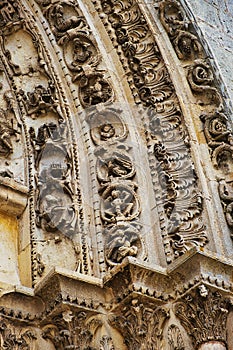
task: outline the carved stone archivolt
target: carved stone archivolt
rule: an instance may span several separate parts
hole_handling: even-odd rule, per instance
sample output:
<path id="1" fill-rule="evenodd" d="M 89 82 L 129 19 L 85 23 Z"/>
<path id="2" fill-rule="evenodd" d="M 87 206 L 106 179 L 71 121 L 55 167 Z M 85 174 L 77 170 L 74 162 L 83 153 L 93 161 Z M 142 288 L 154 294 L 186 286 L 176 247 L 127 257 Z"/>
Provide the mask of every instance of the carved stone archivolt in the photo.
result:
<path id="1" fill-rule="evenodd" d="M 197 178 L 195 174 L 189 148 L 189 142 L 181 111 L 169 75 L 162 58 L 161 54 L 142 12 L 136 1 L 120 1 L 119 5 L 112 1 L 93 1 L 100 14 L 104 12 L 105 16 L 100 15 L 104 24 L 107 28 L 114 46 L 117 47 L 123 67 L 127 71 L 128 79 L 136 104 L 142 104 L 145 108 L 142 113 L 149 126 L 146 131 L 147 137 L 147 144 L 150 155 L 153 148 L 154 158 L 149 155 L 151 174 L 159 173 L 159 180 L 156 186 L 153 178 L 155 194 L 163 193 L 156 199 L 159 206 L 160 223 L 168 263 L 182 254 L 193 245 L 205 245 L 207 240 L 203 225 L 200 219 L 203 210 L 201 196 L 197 183 Z M 178 47 L 185 46 L 185 39 L 179 38 Z M 193 47 L 195 41 L 190 37 Z"/>
<path id="2" fill-rule="evenodd" d="M 62 0 L 50 1 L 36 0 L 41 9 L 50 26 L 50 29 L 54 35 L 58 44 L 62 49 L 64 61 L 72 76 L 72 81 L 78 83 L 80 100 L 84 107 L 88 107 L 113 100 L 113 90 L 109 82 L 105 77 L 103 70 L 98 68 L 101 60 L 97 47 L 92 34 L 86 20 L 81 11 L 75 2 L 71 0 L 67 1 Z"/>
<path id="3" fill-rule="evenodd" d="M 227 115 L 226 109 L 223 105 L 223 99 L 217 86 L 216 79 L 202 44 L 196 33 L 193 25 L 191 21 L 188 17 L 179 1 L 169 0 L 165 0 L 160 3 L 159 11 L 161 22 L 169 36 L 178 58 L 185 63 L 184 67 L 187 72 L 187 79 L 191 89 L 198 100 L 198 103 L 205 106 L 206 110 L 200 117 L 203 122 L 204 133 L 209 147 L 211 157 L 215 168 L 220 171 L 220 178 L 223 174 L 227 175 L 231 172 L 232 156 L 232 135 L 229 118 Z M 226 213 L 225 204 L 223 201 L 224 210 L 226 214 L 227 223 L 229 224 L 229 214 Z"/>
<path id="4" fill-rule="evenodd" d="M 99 193 L 101 197 L 100 208 L 100 215 L 104 228 L 103 232 L 104 236 L 105 254 L 105 261 L 110 268 L 121 263 L 126 256 L 143 257 L 143 253 L 144 249 L 140 232 L 140 226 L 137 221 L 141 211 L 141 207 L 140 200 L 137 194 L 137 183 L 133 180 L 136 176 L 136 171 L 130 153 L 131 147 L 127 145 L 128 130 L 121 116 L 122 110 L 107 106 L 102 108 L 96 108 L 88 113 L 87 118 L 90 128 L 90 134 L 93 141 L 96 146 L 95 153 L 97 157 L 96 166 L 96 170 L 97 178 L 100 184 Z"/>

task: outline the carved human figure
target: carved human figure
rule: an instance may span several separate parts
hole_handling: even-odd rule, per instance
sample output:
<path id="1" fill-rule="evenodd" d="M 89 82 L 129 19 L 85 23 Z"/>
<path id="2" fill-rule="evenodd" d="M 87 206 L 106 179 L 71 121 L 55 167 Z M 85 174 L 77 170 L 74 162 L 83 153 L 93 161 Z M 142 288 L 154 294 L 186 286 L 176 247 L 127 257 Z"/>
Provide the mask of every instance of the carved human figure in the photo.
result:
<path id="1" fill-rule="evenodd" d="M 90 48 L 91 45 L 90 44 L 86 42 L 82 42 L 80 38 L 78 37 L 73 40 L 73 60 L 71 63 L 72 66 L 76 67 L 85 62 L 91 57 L 92 53 L 91 49 Z"/>
<path id="2" fill-rule="evenodd" d="M 224 209 L 227 222 L 230 227 L 233 227 L 233 188 L 232 183 L 228 183 L 224 180 L 220 180 L 219 185 L 219 193 L 220 197 L 224 204 Z"/>
<path id="3" fill-rule="evenodd" d="M 106 221 L 113 222 L 117 220 L 117 221 L 124 220 L 128 217 L 129 217 L 132 212 L 132 209 L 134 204 L 132 200 L 132 194 L 125 190 L 121 191 L 116 189 L 115 188 L 107 198 L 106 200 L 107 204 L 105 208 L 104 216 L 106 220 Z"/>
<path id="4" fill-rule="evenodd" d="M 60 171 L 53 172 L 51 168 L 49 169 L 44 169 L 39 176 L 37 186 L 38 186 L 37 205 L 37 225 L 42 228 L 49 232 L 54 232 L 58 230 L 62 233 L 68 235 L 72 233 L 73 229 L 72 224 L 74 219 L 75 213 L 73 205 L 70 197 L 66 192 L 70 193 L 70 189 L 67 185 L 67 181 L 65 172 L 63 175 L 64 170 L 60 168 Z"/>
<path id="5" fill-rule="evenodd" d="M 67 18 L 65 18 L 65 13 L 63 5 L 59 4 L 54 5 L 53 7 L 51 16 L 54 22 L 54 25 L 58 32 L 64 32 L 79 25 L 82 20 L 82 19 L 76 16 L 71 16 Z"/>
<path id="6" fill-rule="evenodd" d="M 16 141 L 20 141 L 19 140 L 17 135 L 20 134 L 20 131 L 18 123 L 15 124 L 13 118 L 10 119 L 8 112 L 1 108 L 0 109 L 0 153 L 4 154 L 6 156 L 13 152 L 13 148 L 12 139 L 11 139 L 13 135 L 17 136 L 17 137 Z"/>
<path id="7" fill-rule="evenodd" d="M 133 243 L 138 240 L 138 236 L 135 234 L 129 231 L 129 232 L 121 230 L 118 230 L 107 245 L 106 250 L 106 259 L 109 261 L 116 262 L 114 263 L 119 263 L 127 256 L 136 256 L 138 252 L 138 247 Z"/>

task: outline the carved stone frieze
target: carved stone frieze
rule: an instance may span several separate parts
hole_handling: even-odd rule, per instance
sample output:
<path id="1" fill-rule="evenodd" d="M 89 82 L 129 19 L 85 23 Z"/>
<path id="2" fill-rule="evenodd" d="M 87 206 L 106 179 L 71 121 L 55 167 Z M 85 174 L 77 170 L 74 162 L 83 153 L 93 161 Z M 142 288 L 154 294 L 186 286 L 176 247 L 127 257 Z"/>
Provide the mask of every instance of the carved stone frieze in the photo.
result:
<path id="1" fill-rule="evenodd" d="M 129 77 L 129 81 L 136 103 L 141 103 L 145 108 L 143 118 L 148 121 L 149 127 L 146 131 L 149 154 L 154 149 L 155 158 L 149 157 L 152 174 L 159 172 L 160 180 L 154 187 L 155 193 L 164 192 L 158 199 L 162 234 L 164 238 L 164 244 L 168 263 L 176 257 L 182 254 L 193 245 L 205 245 L 207 241 L 203 225 L 200 220 L 202 213 L 201 195 L 197 185 L 197 180 L 190 154 L 188 138 L 181 111 L 167 70 L 156 42 L 141 10 L 136 1 L 127 1 L 123 0 L 118 4 L 110 0 L 94 1 L 97 6 L 100 14 L 103 10 L 106 17 L 101 16 L 114 44 L 118 49 L 122 64 Z M 182 45 L 178 44 L 181 51 L 181 46 L 185 44 L 185 38 Z M 164 149 L 164 154 L 159 145 Z M 192 37 L 192 43 L 196 42 Z M 168 164 L 168 156 L 170 164 Z"/>
<path id="2" fill-rule="evenodd" d="M 231 303 L 229 298 L 223 295 L 218 291 L 213 291 L 211 290 L 202 283 L 199 287 L 186 295 L 174 305 L 176 315 L 180 320 L 183 326 L 192 339 L 195 349 L 199 348 L 200 344 L 211 341 L 219 341 L 226 345 L 226 323 Z"/>
<path id="3" fill-rule="evenodd" d="M 2 70 L 6 75 L 13 93 L 6 91 L 1 116 L 9 119 L 9 125 L 2 124 L 2 138 L 4 145 L 7 145 L 8 151 L 12 154 L 13 146 L 17 140 L 12 143 L 13 139 L 23 130 L 25 137 L 26 157 L 25 161 L 28 167 L 29 203 L 30 237 L 32 245 L 32 261 L 33 283 L 43 275 L 49 269 L 57 263 L 53 257 L 57 254 L 51 253 L 51 244 L 55 250 L 59 245 L 67 247 L 63 251 L 69 250 L 74 270 L 78 264 L 80 270 L 87 271 L 89 267 L 86 240 L 82 235 L 83 225 L 83 217 L 79 209 L 81 201 L 80 189 L 78 187 L 78 166 L 77 151 L 74 139 L 73 129 L 70 113 L 62 87 L 58 82 L 46 45 L 31 14 L 21 2 L 15 1 L 1 4 L 0 13 L 4 15 L 8 22 L 0 31 L 1 39 L 1 50 Z M 18 120 L 13 118 L 18 106 L 22 126 L 20 130 Z M 48 263 L 47 258 L 55 261 Z M 6 84 L 3 80 L 4 92 Z M 12 99 L 15 93 L 16 99 Z M 10 15 L 6 15 L 8 10 Z"/>
<path id="4" fill-rule="evenodd" d="M 99 193 L 101 197 L 100 214 L 105 229 L 103 230 L 105 251 L 105 260 L 109 268 L 121 263 L 126 256 L 133 256 L 139 258 L 143 256 L 143 246 L 139 226 L 135 220 L 139 217 L 141 209 L 140 204 L 140 200 L 136 192 L 137 188 L 137 183 L 132 181 L 136 175 L 136 170 L 130 155 L 131 147 L 127 145 L 128 130 L 121 117 L 122 111 L 112 107 L 97 107 L 88 113 L 87 120 L 90 126 L 90 135 L 96 147 L 94 154 L 97 156 L 96 169 L 97 178 L 100 184 Z"/>

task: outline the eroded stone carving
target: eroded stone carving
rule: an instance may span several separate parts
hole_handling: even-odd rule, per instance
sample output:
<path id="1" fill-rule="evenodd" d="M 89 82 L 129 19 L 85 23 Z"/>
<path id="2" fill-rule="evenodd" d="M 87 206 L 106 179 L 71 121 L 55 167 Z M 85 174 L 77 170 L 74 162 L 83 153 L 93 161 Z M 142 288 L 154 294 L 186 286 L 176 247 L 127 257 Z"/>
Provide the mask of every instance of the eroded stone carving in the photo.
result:
<path id="1" fill-rule="evenodd" d="M 95 153 L 98 157 L 96 168 L 97 168 L 97 176 L 100 183 L 108 182 L 115 178 L 128 179 L 133 178 L 135 174 L 135 168 L 128 154 L 130 148 L 125 145 L 115 144 L 111 145 L 108 145 L 108 147 L 101 146 L 96 149 Z"/>
<path id="2" fill-rule="evenodd" d="M 143 248 L 141 243 L 140 234 L 139 230 L 136 224 L 135 225 L 131 224 L 127 224 L 121 223 L 123 224 L 118 224 L 111 228 L 110 229 L 106 228 L 104 232 L 106 236 L 105 249 L 105 254 L 107 263 L 111 266 L 117 265 L 127 256 L 136 256 L 140 257 Z"/>
<path id="3" fill-rule="evenodd" d="M 189 67 L 188 76 L 187 74 L 188 81 L 192 90 L 196 93 L 200 93 L 204 96 L 204 100 L 202 97 L 202 103 L 209 104 L 214 104 L 214 103 L 218 106 L 222 103 L 222 99 L 219 93 L 216 88 L 212 86 L 214 81 L 214 77 L 210 65 L 203 60 L 197 60 Z"/>
<path id="4" fill-rule="evenodd" d="M 113 91 L 107 79 L 105 79 L 103 71 L 98 70 L 98 64 L 101 62 L 97 48 L 85 19 L 82 14 L 76 3 L 72 0 L 68 1 L 61 0 L 51 1 L 42 1 L 38 0 L 37 2 L 40 6 L 44 15 L 47 19 L 50 25 L 51 29 L 63 51 L 63 56 L 67 66 L 72 73 L 72 78 L 73 82 L 77 82 L 79 86 L 79 92 L 81 101 L 84 107 L 89 107 L 101 103 L 112 100 L 113 96 Z"/>
<path id="5" fill-rule="evenodd" d="M 6 91 L 3 96 L 7 104 L 7 109 L 0 108 L 0 154 L 5 157 L 9 156 L 9 154 L 13 152 L 13 148 L 12 137 L 14 137 L 16 142 L 19 142 L 20 139 L 19 136 L 21 133 L 21 126 L 15 117 L 15 113 L 13 105 L 14 101 L 13 102 L 14 99 L 11 91 Z"/>
<path id="6" fill-rule="evenodd" d="M 170 347 L 170 350 L 185 350 L 184 342 L 180 331 L 179 327 L 173 324 L 169 327 L 168 332 L 168 343 Z"/>
<path id="7" fill-rule="evenodd" d="M 109 32 L 114 45 L 119 47 L 119 54 L 124 68 L 130 76 L 129 81 L 136 103 L 141 103 L 148 108 L 147 114 L 149 119 L 150 131 L 147 131 L 148 139 L 148 147 L 154 147 L 156 157 L 160 164 L 150 158 L 150 165 L 152 173 L 157 172 L 159 167 L 167 185 L 160 184 L 164 190 L 162 200 L 158 200 L 161 204 L 160 216 L 163 233 L 166 255 L 169 262 L 193 245 L 204 245 L 207 241 L 203 226 L 199 220 L 202 212 L 201 197 L 197 188 L 197 180 L 194 171 L 188 147 L 189 143 L 185 128 L 182 121 L 182 117 L 178 102 L 174 94 L 174 90 L 167 70 L 162 59 L 161 54 L 150 30 L 146 24 L 144 16 L 135 1 L 127 2 L 123 0 L 118 5 L 111 1 L 102 0 L 100 11 L 104 11 L 108 20 L 104 20 L 105 25 L 109 27 Z M 182 14 L 178 14 L 178 27 L 181 32 L 179 38 L 177 35 L 177 46 L 182 54 L 187 55 L 190 50 L 199 54 L 199 46 L 194 36 L 183 36 L 183 21 Z M 161 142 L 168 151 L 172 166 L 168 166 L 165 154 L 159 154 L 158 146 Z M 174 225 L 169 224 L 169 217 L 174 210 L 174 216 L 180 211 L 181 217 L 178 221 L 174 219 Z M 169 230 L 177 233 L 167 237 Z M 174 173 L 176 178 L 180 181 L 174 181 Z M 173 32 L 177 30 L 176 23 Z M 182 210 L 182 203 L 186 203 Z M 172 12 L 176 11 L 176 5 Z M 110 28 L 114 29 L 114 35 Z M 156 194 L 158 189 L 154 188 Z M 183 244 L 184 240 L 188 244 Z M 173 1 L 168 3 L 172 5 Z"/>
<path id="8" fill-rule="evenodd" d="M 215 167 L 221 169 L 226 175 L 230 170 L 229 166 L 232 161 L 233 143 L 233 137 L 232 132 L 229 127 L 228 119 L 223 113 L 217 112 L 209 114 L 204 114 L 200 117 L 204 124 L 204 133 L 209 147 L 211 152 L 213 163 Z"/>
<path id="9" fill-rule="evenodd" d="M 98 327 L 102 325 L 101 319 L 93 317 L 89 313 L 84 311 L 76 312 L 68 311 L 68 310 L 53 318 L 53 323 L 45 326 L 43 330 L 43 338 L 52 342 L 57 350 L 62 350 L 68 348 L 78 348 L 83 350 L 87 349 L 92 350 L 96 350 L 96 348 L 92 346 L 93 335 Z"/>
<path id="10" fill-rule="evenodd" d="M 144 305 L 137 299 L 132 299 L 131 305 L 127 305 L 123 310 L 121 316 L 115 316 L 111 323 L 115 327 L 121 332 L 124 338 L 124 341 L 127 346 L 129 350 L 142 349 L 140 350 L 156 349 L 161 349 L 162 331 L 165 322 L 169 317 L 169 312 L 162 308 L 158 307 L 157 308 L 150 305 Z"/>
<path id="11" fill-rule="evenodd" d="M 180 301 L 175 304 L 175 314 L 180 320 L 183 326 L 192 339 L 195 349 L 199 348 L 200 344 L 211 341 L 211 340 L 220 341 L 226 344 L 226 322 L 230 306 L 230 302 L 228 298 L 224 296 L 218 291 L 212 291 L 203 285 L 200 288 L 188 294 Z"/>
<path id="12" fill-rule="evenodd" d="M 227 182 L 224 180 L 220 180 L 219 183 L 219 194 L 222 202 L 225 215 L 227 223 L 228 223 L 229 227 L 233 228 L 233 181 Z"/>
<path id="13" fill-rule="evenodd" d="M 50 81 L 48 87 L 45 87 L 41 85 L 37 85 L 32 92 L 27 92 L 27 96 L 24 91 L 20 90 L 20 94 L 25 105 L 28 115 L 29 115 L 33 118 L 35 118 L 39 116 L 44 116 L 50 112 L 54 112 L 55 114 L 59 116 L 59 120 L 63 122 L 63 118 L 61 113 L 59 109 L 59 102 L 56 98 L 55 93 L 55 89 L 52 83 Z"/>
<path id="14" fill-rule="evenodd" d="M 126 126 L 121 117 L 122 110 L 118 110 L 109 106 L 104 107 L 97 106 L 88 113 L 87 120 L 90 126 L 90 133 L 93 141 L 97 147 L 94 154 L 97 156 L 96 169 L 97 178 L 101 186 L 99 190 L 101 197 L 101 205 L 100 212 L 102 221 L 105 227 L 104 234 L 105 238 L 104 242 L 105 248 L 105 260 L 108 266 L 111 267 L 121 263 L 126 256 L 142 257 L 143 249 L 141 236 L 137 227 L 137 222 L 134 220 L 140 215 L 140 202 L 136 192 L 137 188 L 137 184 L 131 181 L 136 175 L 134 164 L 129 154 L 131 149 L 127 144 L 128 131 Z M 127 223 L 132 221 L 132 225 Z"/>
<path id="15" fill-rule="evenodd" d="M 22 350 L 26 349 L 31 350 L 34 348 L 34 343 L 37 338 L 34 331 L 29 328 L 28 329 L 22 328 L 23 329 L 17 328 L 9 323 L 6 319 L 1 319 L 0 324 L 0 345 L 1 349 L 8 350 Z"/>
<path id="16" fill-rule="evenodd" d="M 171 0 L 163 1 L 160 5 L 160 18 L 162 23 L 170 37 L 173 44 L 176 52 L 179 59 L 186 60 L 193 59 L 199 57 L 202 51 L 202 48 L 196 36 L 188 30 L 189 22 L 187 18 L 185 13 L 178 2 Z"/>
<path id="17" fill-rule="evenodd" d="M 105 224 L 112 224 L 123 221 L 131 221 L 139 215 L 140 211 L 140 205 L 138 197 L 134 190 L 137 186 L 136 185 L 132 186 L 132 184 L 120 183 L 114 183 L 112 184 L 108 184 L 100 189 L 100 191 L 102 198 L 101 213 L 102 219 Z"/>

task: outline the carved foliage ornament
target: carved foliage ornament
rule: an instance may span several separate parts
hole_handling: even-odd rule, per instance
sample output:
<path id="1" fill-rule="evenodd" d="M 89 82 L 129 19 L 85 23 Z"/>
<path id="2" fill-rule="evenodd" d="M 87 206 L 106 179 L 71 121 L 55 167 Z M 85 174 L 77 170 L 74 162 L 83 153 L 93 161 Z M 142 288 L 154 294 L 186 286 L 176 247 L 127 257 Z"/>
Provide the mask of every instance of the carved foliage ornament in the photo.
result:
<path id="1" fill-rule="evenodd" d="M 212 340 L 219 341 L 226 343 L 226 323 L 230 305 L 231 305 L 230 301 L 219 292 L 209 290 L 205 285 L 200 285 L 198 289 L 187 295 L 180 301 L 175 304 L 175 314 L 180 319 L 181 323 L 189 335 L 191 336 L 195 350 L 201 344 Z"/>
<path id="2" fill-rule="evenodd" d="M 185 350 L 185 347 L 183 339 L 181 333 L 180 328 L 173 324 L 168 328 L 168 343 L 170 347 L 170 350 Z"/>
<path id="3" fill-rule="evenodd" d="M 100 56 L 92 35 L 86 21 L 76 3 L 72 0 L 68 1 L 61 0 L 51 1 L 37 0 L 38 5 L 39 4 L 44 15 L 48 21 L 51 29 L 59 45 L 61 46 L 65 62 L 72 75 L 72 81 L 78 83 L 80 99 L 83 106 L 87 107 L 112 100 L 113 96 L 113 91 L 108 81 L 104 77 L 104 71 L 97 69 L 100 62 Z"/>
<path id="4" fill-rule="evenodd" d="M 148 147 L 154 147 L 155 161 L 150 157 L 150 165 L 152 173 L 160 172 L 160 183 L 155 188 L 155 194 L 163 192 L 159 200 L 161 226 L 168 263 L 194 245 L 198 244 L 204 245 L 207 240 L 204 232 L 204 228 L 199 219 L 202 212 L 201 197 L 199 192 L 188 145 L 188 138 L 182 120 L 180 108 L 168 73 L 157 45 L 138 4 L 133 0 L 116 2 L 108 0 L 101 0 L 101 9 L 106 15 L 104 22 L 109 28 L 109 32 L 114 45 L 119 47 L 120 56 L 124 67 L 130 77 L 129 81 L 136 103 L 141 103 L 146 106 L 151 130 L 148 133 Z M 110 27 L 114 30 L 114 34 Z"/>
<path id="5" fill-rule="evenodd" d="M 111 337 L 105 334 L 96 342 L 96 333 L 99 328 L 103 326 L 103 323 L 100 315 L 95 315 L 88 312 L 83 311 L 77 312 L 72 312 L 68 310 L 54 317 L 51 324 L 44 326 L 42 335 L 44 339 L 53 343 L 56 349 L 57 350 L 71 349 L 90 350 L 115 350 L 115 348 Z"/>
<path id="6" fill-rule="evenodd" d="M 0 8 L 0 17 L 5 18 L 7 24 L 0 29 L 1 39 L 1 58 L 11 86 L 14 90 L 21 115 L 22 124 L 24 129 L 28 160 L 28 180 L 30 192 L 29 208 L 30 216 L 30 231 L 32 244 L 33 280 L 42 275 L 45 270 L 49 267 L 48 260 L 53 264 L 50 244 L 60 243 L 71 251 L 74 265 L 81 247 L 84 247 L 84 260 L 79 255 L 79 259 L 86 262 L 81 268 L 87 271 L 88 267 L 85 239 L 80 244 L 80 232 L 77 228 L 78 216 L 82 220 L 77 208 L 81 198 L 77 184 L 73 179 L 78 179 L 78 165 L 74 140 L 71 127 L 70 115 L 61 86 L 59 85 L 51 63 L 50 55 L 36 25 L 35 21 L 22 3 L 17 1 L 11 2 L 2 1 Z M 13 146 L 8 139 L 7 132 L 13 138 L 17 133 L 16 124 L 13 118 L 14 102 L 11 95 L 6 93 L 5 98 L 7 108 L 2 109 L 2 119 L 5 115 L 10 118 L 11 127 L 2 123 L 2 140 L 10 152 Z M 77 234 L 74 241 L 74 232 Z"/>
<path id="7" fill-rule="evenodd" d="M 139 299 L 133 299 L 131 305 L 124 308 L 121 316 L 117 316 L 112 320 L 111 324 L 119 330 L 122 334 L 124 338 L 126 344 L 129 350 L 133 350 L 137 349 L 144 350 L 157 350 L 161 349 L 162 332 L 163 328 L 165 322 L 169 316 L 169 313 L 165 309 L 161 308 L 154 308 L 149 305 L 148 306 L 140 303 Z"/>
<path id="8" fill-rule="evenodd" d="M 30 328 L 26 329 L 26 328 L 22 329 L 17 327 L 17 328 L 11 325 L 7 320 L 1 318 L 0 323 L 0 348 L 6 350 L 29 350 L 33 349 L 33 345 L 35 341 L 37 338 L 34 331 Z"/>

